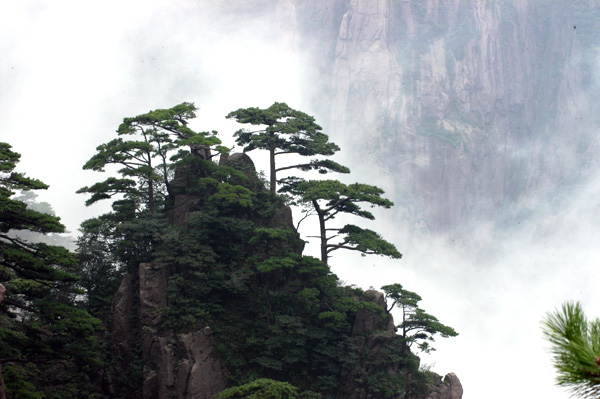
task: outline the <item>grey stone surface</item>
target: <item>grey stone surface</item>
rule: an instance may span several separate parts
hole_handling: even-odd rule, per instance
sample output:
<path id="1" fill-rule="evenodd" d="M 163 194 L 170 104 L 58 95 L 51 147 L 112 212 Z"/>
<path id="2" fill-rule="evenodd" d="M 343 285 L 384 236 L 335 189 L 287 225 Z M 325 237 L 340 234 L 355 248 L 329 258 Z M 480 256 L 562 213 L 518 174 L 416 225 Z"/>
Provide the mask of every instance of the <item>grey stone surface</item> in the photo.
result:
<path id="1" fill-rule="evenodd" d="M 430 388 L 431 390 L 429 395 L 426 399 L 462 399 L 463 391 L 462 385 L 460 381 L 457 376 L 453 373 L 449 373 L 444 377 L 443 381 L 441 380 Z"/>

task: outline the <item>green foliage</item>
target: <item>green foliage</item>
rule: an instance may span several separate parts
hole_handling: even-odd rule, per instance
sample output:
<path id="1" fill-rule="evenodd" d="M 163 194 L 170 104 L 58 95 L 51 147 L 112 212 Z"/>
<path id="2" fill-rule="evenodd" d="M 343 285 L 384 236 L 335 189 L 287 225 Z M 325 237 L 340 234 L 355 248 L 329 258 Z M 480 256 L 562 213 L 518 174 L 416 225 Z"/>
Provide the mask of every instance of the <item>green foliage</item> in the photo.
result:
<path id="1" fill-rule="evenodd" d="M 74 306 L 81 292 L 77 286 L 77 262 L 73 255 L 64 247 L 23 240 L 21 232 L 50 233 L 64 232 L 64 227 L 56 216 L 34 210 L 18 199 L 12 198 L 14 189 L 36 190 L 47 188 L 43 183 L 13 171 L 20 157 L 7 143 L 0 143 L 0 169 L 3 173 L 0 177 L 0 280 L 6 288 L 6 297 L 0 307 L 0 361 L 5 372 L 9 397 L 50 398 L 68 397 L 79 398 L 94 397 L 94 387 L 89 376 L 102 365 L 101 359 L 102 353 L 95 336 L 102 329 L 99 320 L 90 316 L 87 312 Z"/>
<path id="2" fill-rule="evenodd" d="M 341 387 L 341 394 L 335 397 L 344 398 L 349 396 L 358 390 L 365 389 L 375 398 L 392 398 L 396 397 L 413 398 L 427 397 L 428 391 L 423 373 L 418 370 L 420 360 L 406 349 L 401 336 L 389 335 L 383 340 L 378 338 L 376 349 L 365 345 L 358 337 L 354 339 L 353 348 L 355 355 L 350 355 L 346 361 L 348 365 L 347 369 L 351 376 L 346 382 L 346 386 Z"/>
<path id="3" fill-rule="evenodd" d="M 249 399 L 297 399 L 298 397 L 297 388 L 287 383 L 264 378 L 262 378 L 240 386 L 230 388 L 223 391 L 219 394 L 219 399 L 226 399 L 243 397 Z"/>
<path id="4" fill-rule="evenodd" d="M 418 302 L 423 299 L 417 294 L 413 292 L 404 289 L 402 285 L 398 283 L 394 284 L 386 285 L 380 288 L 384 291 L 386 299 L 391 299 L 393 300 L 392 304 L 388 306 L 388 312 L 392 310 L 392 309 L 397 303 L 399 307 L 408 308 L 415 308 L 418 306 Z"/>
<path id="5" fill-rule="evenodd" d="M 348 224 L 340 228 L 333 228 L 328 225 L 330 221 L 340 214 L 347 214 L 373 220 L 375 215 L 361 207 L 361 204 L 390 208 L 394 203 L 381 196 L 385 192 L 378 187 L 370 185 L 358 183 L 347 185 L 336 180 L 314 180 L 306 181 L 296 178 L 291 178 L 287 180 L 287 186 L 280 190 L 295 198 L 295 204 L 310 204 L 309 212 L 314 211 L 319 218 L 321 249 L 321 260 L 326 264 L 330 253 L 339 249 L 358 251 L 363 255 L 372 254 L 387 256 L 398 260 L 402 257 L 394 245 L 384 240 L 376 232 L 353 225 Z"/>
<path id="6" fill-rule="evenodd" d="M 438 334 L 444 338 L 457 336 L 458 334 L 454 329 L 439 322 L 437 318 L 427 313 L 418 307 L 418 303 L 422 299 L 418 294 L 404 289 L 401 284 L 397 283 L 380 287 L 385 293 L 386 303 L 390 298 L 392 302 L 388 307 L 388 313 L 395 305 L 402 311 L 402 322 L 396 327 L 401 330 L 404 342 L 409 348 L 414 342 L 419 342 L 418 346 L 421 351 L 428 353 L 435 350 L 429 343 L 434 341 L 434 335 Z"/>
<path id="7" fill-rule="evenodd" d="M 166 321 L 171 327 L 184 328 L 198 322 L 208 323 L 214 317 L 221 317 L 229 300 L 228 295 L 242 295 L 249 292 L 249 276 L 251 272 L 246 261 L 260 241 L 260 234 L 253 236 L 258 227 L 250 219 L 259 217 L 255 210 L 260 208 L 262 213 L 267 209 L 271 209 L 270 218 L 274 215 L 275 207 L 268 205 L 262 207 L 264 201 L 269 202 L 277 200 L 272 197 L 257 197 L 251 201 L 254 206 L 245 208 L 240 215 L 240 205 L 234 202 L 215 201 L 211 192 L 218 192 L 216 188 L 209 188 L 209 192 L 203 197 L 198 197 L 199 202 L 194 210 L 189 216 L 186 224 L 182 226 L 171 226 L 163 231 L 162 240 L 155 257 L 157 261 L 173 266 L 174 274 L 169 283 L 169 289 L 172 294 L 173 305 L 166 312 Z M 214 300 L 207 301 L 208 296 Z M 254 236 L 254 241 L 249 243 Z M 268 231 L 262 228 L 262 232 Z"/>
<path id="8" fill-rule="evenodd" d="M 115 231 L 119 226 L 111 215 L 106 215 L 84 221 L 81 225 L 81 234 L 77 241 L 77 256 L 79 263 L 79 269 L 78 273 L 80 277 L 79 283 L 86 293 L 85 307 L 91 314 L 105 320 L 109 317 L 112 298 L 125 272 L 128 268 L 119 255 L 124 244 L 119 234 Z"/>
<path id="9" fill-rule="evenodd" d="M 248 189 L 242 186 L 236 185 L 232 185 L 228 183 L 218 184 L 216 193 L 211 196 L 210 200 L 218 204 L 226 206 L 235 206 L 243 208 L 249 208 L 253 206 L 252 199 L 252 192 Z"/>
<path id="10" fill-rule="evenodd" d="M 43 399 L 43 396 L 30 381 L 35 379 L 35 374 L 38 370 L 35 364 L 31 363 L 25 367 L 18 365 L 7 365 L 2 371 L 6 386 L 6 389 L 9 395 L 15 398 L 24 399 Z"/>
<path id="11" fill-rule="evenodd" d="M 292 169 L 299 169 L 304 171 L 317 170 L 324 174 L 330 172 L 349 173 L 349 169 L 331 160 L 313 160 L 303 163 L 277 167 L 275 161 L 276 156 L 284 154 L 297 154 L 303 156 L 332 155 L 340 149 L 337 145 L 329 141 L 328 136 L 321 132 L 322 128 L 316 124 L 313 117 L 302 112 L 291 108 L 287 104 L 276 102 L 268 108 L 262 109 L 254 107 L 236 110 L 228 114 L 226 118 L 233 119 L 242 124 L 249 124 L 262 127 L 252 131 L 241 129 L 235 133 L 236 143 L 244 148 L 244 152 L 260 149 L 269 151 L 270 157 L 270 186 L 271 192 L 275 193 L 277 181 L 277 172 Z"/>
<path id="12" fill-rule="evenodd" d="M 346 225 L 337 233 L 344 235 L 343 241 L 339 244 L 340 248 L 351 249 L 361 252 L 363 254 L 374 254 L 387 256 L 395 259 L 399 259 L 403 256 L 398 251 L 394 245 L 382 239 L 381 236 L 372 230 L 364 229 L 354 225 Z M 333 248 L 337 249 L 338 247 L 331 247 L 330 252 Z"/>
<path id="13" fill-rule="evenodd" d="M 311 391 L 303 391 L 298 397 L 298 399 L 322 399 L 322 395 L 319 393 Z"/>
<path id="14" fill-rule="evenodd" d="M 547 314 L 544 321 L 543 333 L 546 338 L 550 343 L 554 366 L 558 373 L 557 384 L 569 389 L 573 394 L 583 398 L 597 398 L 600 393 L 600 319 L 588 320 L 580 303 L 564 303 L 561 309 Z"/>
<path id="15" fill-rule="evenodd" d="M 97 153 L 87 161 L 83 168 L 104 173 L 106 165 L 116 165 L 122 168 L 118 170 L 121 178 L 111 177 L 99 183 L 81 188 L 78 192 L 92 194 L 86 202 L 86 206 L 101 200 L 121 196 L 133 202 L 138 210 L 146 209 L 153 213 L 161 206 L 168 197 L 173 195 L 170 178 L 172 173 L 171 159 L 180 159 L 190 153 L 205 160 L 212 158 L 211 147 L 219 153 L 227 152 L 226 148 L 220 146 L 221 142 L 216 136 L 216 132 L 196 132 L 188 127 L 188 119 L 194 118 L 197 109 L 192 103 L 183 103 L 169 109 L 158 109 L 135 117 L 125 118 L 117 131 L 119 137 L 97 147 Z M 189 146 L 190 152 L 181 150 L 185 146 Z"/>

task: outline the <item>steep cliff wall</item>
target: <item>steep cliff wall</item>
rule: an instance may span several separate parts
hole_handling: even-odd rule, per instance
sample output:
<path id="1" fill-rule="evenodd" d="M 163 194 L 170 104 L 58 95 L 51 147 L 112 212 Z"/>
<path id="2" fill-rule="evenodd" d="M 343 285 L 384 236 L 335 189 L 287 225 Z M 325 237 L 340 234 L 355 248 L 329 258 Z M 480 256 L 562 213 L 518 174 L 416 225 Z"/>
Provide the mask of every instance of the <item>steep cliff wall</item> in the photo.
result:
<path id="1" fill-rule="evenodd" d="M 330 133 L 345 149 L 366 159 L 365 169 L 375 167 L 386 186 L 403 208 L 407 220 L 433 231 L 450 230 L 473 219 L 487 218 L 498 221 L 528 204 L 530 195 L 541 193 L 551 194 L 567 180 L 577 178 L 594 164 L 592 148 L 597 148 L 598 140 L 593 136 L 599 124 L 591 105 L 599 97 L 594 72 L 597 29 L 594 22 L 599 14 L 599 6 L 593 1 L 568 4 L 559 1 L 413 0 L 348 0 L 338 9 L 346 9 L 336 29 L 332 24 L 336 18 L 330 10 L 325 39 L 337 32 L 334 61 L 327 61 L 332 44 L 326 42 L 319 47 L 322 54 L 311 61 L 322 66 L 322 78 L 330 83 L 324 109 L 330 109 Z M 296 0 L 298 9 L 303 12 L 312 7 L 312 15 L 328 11 L 308 1 Z M 311 37 L 315 32 L 300 22 L 301 34 Z"/>

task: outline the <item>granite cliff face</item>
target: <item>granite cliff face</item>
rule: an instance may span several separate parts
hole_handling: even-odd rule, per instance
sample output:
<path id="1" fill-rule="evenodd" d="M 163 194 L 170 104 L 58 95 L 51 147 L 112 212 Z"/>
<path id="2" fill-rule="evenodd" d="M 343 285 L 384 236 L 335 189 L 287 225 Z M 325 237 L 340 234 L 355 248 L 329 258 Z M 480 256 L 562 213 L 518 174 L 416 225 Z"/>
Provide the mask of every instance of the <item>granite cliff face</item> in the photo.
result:
<path id="1" fill-rule="evenodd" d="M 309 54 L 323 80 L 319 100 L 330 116 L 329 134 L 355 157 L 358 152 L 367 161 L 363 170 L 374 167 L 385 186 L 402 208 L 410 231 L 418 226 L 432 232 L 453 230 L 465 222 L 483 218 L 498 222 L 530 207 L 529 198 L 537 194 L 552 195 L 565 183 L 584 177 L 595 165 L 593 154 L 599 145 L 594 133 L 600 124 L 591 107 L 598 97 L 598 88 L 594 71 L 596 63 L 595 45 L 600 8 L 593 0 L 573 3 L 559 1 L 419 0 L 350 0 L 322 6 L 309 0 L 296 0 L 302 43 L 311 44 L 316 34 L 326 39 Z M 317 17 L 319 28 L 313 29 L 306 21 Z"/>

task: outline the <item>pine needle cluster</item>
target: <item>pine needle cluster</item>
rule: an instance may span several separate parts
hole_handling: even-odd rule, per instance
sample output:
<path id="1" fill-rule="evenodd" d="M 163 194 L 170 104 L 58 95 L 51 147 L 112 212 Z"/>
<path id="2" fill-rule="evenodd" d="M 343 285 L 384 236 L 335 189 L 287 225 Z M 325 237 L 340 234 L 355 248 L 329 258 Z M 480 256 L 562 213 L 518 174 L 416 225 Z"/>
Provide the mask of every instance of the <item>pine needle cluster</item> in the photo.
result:
<path id="1" fill-rule="evenodd" d="M 583 311 L 580 303 L 564 303 L 561 309 L 547 314 L 544 322 L 543 331 L 546 338 L 550 342 L 554 365 L 558 373 L 556 380 L 558 386 L 565 387 L 575 396 L 583 398 L 600 398 L 600 319 L 589 321 Z"/>

